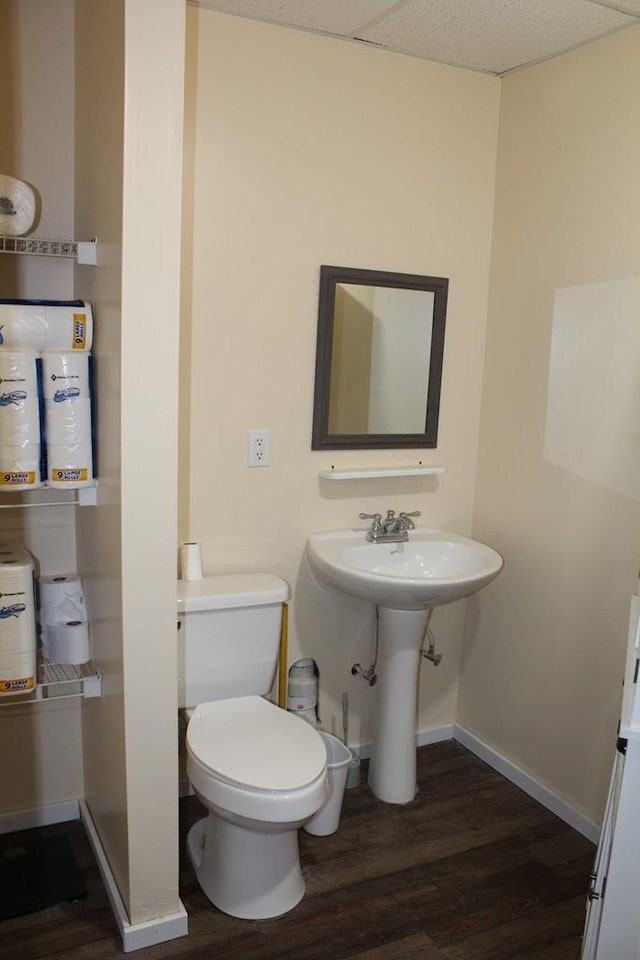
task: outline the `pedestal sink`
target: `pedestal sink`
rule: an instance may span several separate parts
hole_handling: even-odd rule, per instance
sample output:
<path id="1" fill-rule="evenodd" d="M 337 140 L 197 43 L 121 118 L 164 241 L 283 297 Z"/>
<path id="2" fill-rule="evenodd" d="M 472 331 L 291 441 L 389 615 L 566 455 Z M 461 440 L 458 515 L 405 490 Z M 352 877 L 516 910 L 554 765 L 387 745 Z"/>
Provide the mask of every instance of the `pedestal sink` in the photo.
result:
<path id="1" fill-rule="evenodd" d="M 314 534 L 307 540 L 307 555 L 312 570 L 325 585 L 342 593 L 370 601 L 378 607 L 378 681 L 374 736 L 369 771 L 369 785 L 378 798 L 389 803 L 406 803 L 414 799 L 416 788 L 416 724 L 418 677 L 421 648 L 430 610 L 437 606 L 469 596 L 485 586 L 498 575 L 503 565 L 502 557 L 493 549 L 477 541 L 436 529 L 418 528 L 410 531 L 406 542 L 367 542 L 365 530 L 342 530 Z"/>

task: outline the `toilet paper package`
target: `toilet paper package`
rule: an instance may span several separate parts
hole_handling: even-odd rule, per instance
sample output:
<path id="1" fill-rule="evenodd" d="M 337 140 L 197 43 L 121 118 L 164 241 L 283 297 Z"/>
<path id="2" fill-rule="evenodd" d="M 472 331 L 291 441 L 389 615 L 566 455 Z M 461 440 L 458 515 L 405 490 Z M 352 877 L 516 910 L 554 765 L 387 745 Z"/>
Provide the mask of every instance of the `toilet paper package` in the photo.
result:
<path id="1" fill-rule="evenodd" d="M 85 301 L 44 301 L 0 299 L 0 350 L 30 351 L 40 353 L 47 351 L 86 353 L 91 352 L 93 337 L 93 321 L 91 305 Z"/>
<path id="2" fill-rule="evenodd" d="M 29 303 L 22 301 L 6 301 L 0 300 L 0 351 L 24 351 L 36 353 L 40 353 L 45 349 L 46 341 L 46 305 L 38 303 Z"/>
<path id="3" fill-rule="evenodd" d="M 91 357 L 87 354 L 66 353 L 44 353 L 42 361 L 42 373 L 47 464 L 47 480 L 51 486 L 79 487 L 90 485 L 94 478 L 93 437 L 92 418 Z"/>
<path id="4" fill-rule="evenodd" d="M 39 621 L 42 627 L 63 624 L 72 621 L 87 621 L 87 612 L 81 578 L 77 575 L 52 575 L 39 578 Z"/>
<path id="5" fill-rule="evenodd" d="M 34 353 L 0 352 L 0 488 L 4 490 L 17 489 L 29 489 L 41 486 L 44 478 L 43 469 L 41 373 L 41 361 Z"/>
<path id="6" fill-rule="evenodd" d="M 34 691 L 36 686 L 36 647 L 18 654 L 5 654 L 0 660 L 0 697 L 30 693 Z"/>
<path id="7" fill-rule="evenodd" d="M 27 441 L 32 442 L 40 442 L 41 434 L 41 400 L 40 387 L 41 365 L 39 358 L 34 354 L 14 352 L 0 352 L 0 445 L 10 446 L 22 444 Z"/>
<path id="8" fill-rule="evenodd" d="M 33 558 L 21 544 L 1 543 L 0 548 L 0 696 L 29 692 L 36 687 L 36 626 Z"/>
<path id="9" fill-rule="evenodd" d="M 5 492 L 12 490 L 26 490 L 41 487 L 44 481 L 44 470 L 42 460 L 42 447 L 40 443 L 27 442 L 20 446 L 0 445 L 0 491 Z"/>
<path id="10" fill-rule="evenodd" d="M 50 663 L 69 664 L 84 664 L 90 660 L 89 634 L 88 622 L 79 620 L 56 624 L 51 624 L 43 627 L 42 634 L 42 642 L 45 659 Z"/>
<path id="11" fill-rule="evenodd" d="M 45 309 L 45 317 L 46 339 L 44 350 L 48 352 L 53 351 L 70 351 L 74 353 L 87 353 L 91 351 L 93 338 L 93 321 L 91 305 L 84 301 L 79 301 L 69 304 L 48 304 Z"/>

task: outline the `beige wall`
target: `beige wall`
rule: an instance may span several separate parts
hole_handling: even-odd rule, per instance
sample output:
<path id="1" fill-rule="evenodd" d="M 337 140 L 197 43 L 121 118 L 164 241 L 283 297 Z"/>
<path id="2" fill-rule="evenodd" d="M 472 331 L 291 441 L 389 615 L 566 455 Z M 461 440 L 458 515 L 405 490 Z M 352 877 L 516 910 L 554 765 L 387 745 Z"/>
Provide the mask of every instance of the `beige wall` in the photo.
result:
<path id="1" fill-rule="evenodd" d="M 369 660 L 372 619 L 367 605 L 326 595 L 312 584 L 302 562 L 306 537 L 315 530 L 361 525 L 359 511 L 421 509 L 424 523 L 468 532 L 471 518 L 488 280 L 499 88 L 497 79 L 330 39 L 191 8 L 188 12 L 188 69 L 185 234 L 182 455 L 190 464 L 180 490 L 181 540 L 201 540 L 205 571 L 267 569 L 285 576 L 293 588 L 290 661 L 301 655 L 315 656 L 321 672 L 321 715 L 327 729 L 338 725 L 340 692 L 351 692 L 353 742 L 368 741 L 372 691 L 349 674 L 352 662 Z M 451 277 L 439 446 L 435 451 L 310 452 L 319 270 L 322 262 Z M 420 725 L 424 729 L 454 720 L 462 607 L 438 610 L 433 620 L 445 654 L 442 666 L 423 670 Z M 442 479 L 335 483 L 318 482 L 317 471 L 330 465 L 411 464 L 421 455 L 428 463 L 445 464 L 449 471 Z M 254 427 L 271 430 L 271 467 L 248 469 L 247 434 Z"/>
<path id="2" fill-rule="evenodd" d="M 125 904 L 129 896 L 129 851 L 125 743 L 124 661 L 121 576 L 122 562 L 121 454 L 122 242 L 124 65 L 124 0 L 106 5 L 97 0 L 76 4 L 75 30 L 76 46 L 76 235 L 99 238 L 98 267 L 76 266 L 76 294 L 92 302 L 96 317 L 95 356 L 99 491 L 98 506 L 78 514 L 79 567 L 84 579 L 91 624 L 92 656 L 103 678 L 101 699 L 83 702 L 83 733 L 86 801 L 100 835 L 101 841 Z"/>
<path id="3" fill-rule="evenodd" d="M 640 28 L 634 28 L 503 80 L 492 278 L 475 509 L 474 533 L 504 553 L 506 568 L 493 587 L 468 605 L 458 720 L 589 816 L 600 818 L 614 748 L 619 711 L 628 608 L 640 558 L 638 399 L 640 278 L 638 261 L 640 138 L 637 121 L 637 92 L 640 86 Z"/>
<path id="4" fill-rule="evenodd" d="M 129 0 L 116 4 L 96 2 L 77 4 L 78 228 L 99 236 L 98 269 L 77 268 L 76 289 L 94 302 L 99 319 L 97 344 L 100 475 L 97 509 L 82 514 L 79 532 L 80 556 L 93 609 L 94 654 L 104 678 L 103 698 L 83 704 L 86 798 L 132 924 L 143 923 L 178 911 L 176 619 L 175 615 L 177 378 L 180 203 L 184 53 L 184 3 L 180 0 Z"/>

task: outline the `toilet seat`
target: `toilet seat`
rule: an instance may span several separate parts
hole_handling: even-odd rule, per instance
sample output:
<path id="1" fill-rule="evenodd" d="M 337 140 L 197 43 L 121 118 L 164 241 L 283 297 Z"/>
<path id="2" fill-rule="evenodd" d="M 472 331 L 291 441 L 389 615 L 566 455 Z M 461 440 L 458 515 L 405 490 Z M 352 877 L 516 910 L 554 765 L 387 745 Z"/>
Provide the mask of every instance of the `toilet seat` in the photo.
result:
<path id="1" fill-rule="evenodd" d="M 304 819 L 317 811 L 327 795 L 326 750 L 323 740 L 313 727 L 257 695 L 199 704 L 189 722 L 186 739 L 188 776 L 195 790 L 209 803 L 231 813 L 265 822 L 284 822 Z"/>

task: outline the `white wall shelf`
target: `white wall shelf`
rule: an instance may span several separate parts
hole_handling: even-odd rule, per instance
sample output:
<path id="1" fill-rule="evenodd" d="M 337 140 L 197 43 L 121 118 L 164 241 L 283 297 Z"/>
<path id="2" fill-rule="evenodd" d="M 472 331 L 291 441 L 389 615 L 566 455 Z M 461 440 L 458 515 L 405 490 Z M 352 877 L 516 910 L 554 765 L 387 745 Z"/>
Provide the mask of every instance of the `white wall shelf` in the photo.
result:
<path id="1" fill-rule="evenodd" d="M 0 509 L 21 509 L 48 506 L 95 506 L 97 502 L 97 480 L 91 486 L 66 489 L 58 487 L 50 487 L 46 485 L 29 490 L 9 489 L 0 491 Z"/>
<path id="2" fill-rule="evenodd" d="M 38 668 L 38 682 L 35 690 L 29 693 L 6 696 L 0 696 L 0 707 L 52 700 L 75 698 L 79 697 L 94 698 L 101 696 L 101 675 L 91 662 L 83 664 L 75 665 L 41 663 Z"/>
<path id="3" fill-rule="evenodd" d="M 318 472 L 319 478 L 334 481 L 341 480 L 408 477 L 417 477 L 444 474 L 447 469 L 443 466 L 435 466 L 419 464 L 412 466 L 386 467 L 356 468 L 335 468 L 323 469 Z"/>
<path id="4" fill-rule="evenodd" d="M 8 253 L 12 254 L 76 259 L 79 264 L 95 265 L 97 261 L 97 240 L 83 242 L 49 239 L 41 239 L 33 237 L 21 237 L 0 235 L 0 253 Z"/>

